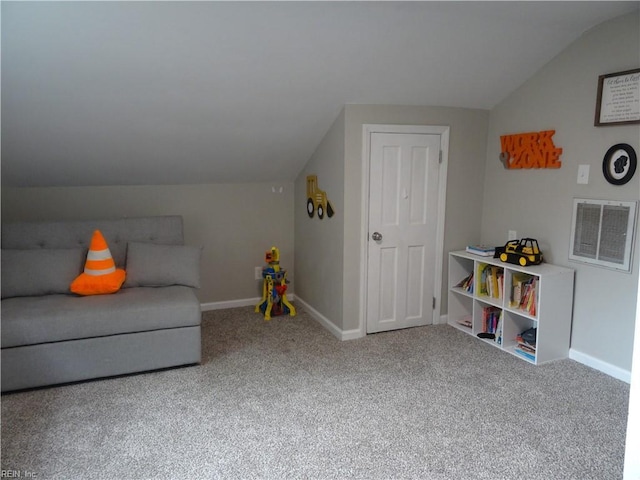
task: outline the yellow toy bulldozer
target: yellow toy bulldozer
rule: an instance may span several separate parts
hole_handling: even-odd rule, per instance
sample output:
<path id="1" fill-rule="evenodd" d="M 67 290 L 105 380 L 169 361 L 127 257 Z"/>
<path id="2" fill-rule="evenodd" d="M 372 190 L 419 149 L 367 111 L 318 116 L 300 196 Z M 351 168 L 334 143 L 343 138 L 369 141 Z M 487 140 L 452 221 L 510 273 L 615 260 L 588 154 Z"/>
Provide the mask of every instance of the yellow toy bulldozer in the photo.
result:
<path id="1" fill-rule="evenodd" d="M 518 264 L 522 266 L 542 264 L 543 256 L 538 246 L 537 240 L 530 238 L 524 238 L 520 240 L 513 240 L 506 243 L 504 247 L 500 248 L 495 254 L 499 257 L 501 261 L 514 264 Z"/>

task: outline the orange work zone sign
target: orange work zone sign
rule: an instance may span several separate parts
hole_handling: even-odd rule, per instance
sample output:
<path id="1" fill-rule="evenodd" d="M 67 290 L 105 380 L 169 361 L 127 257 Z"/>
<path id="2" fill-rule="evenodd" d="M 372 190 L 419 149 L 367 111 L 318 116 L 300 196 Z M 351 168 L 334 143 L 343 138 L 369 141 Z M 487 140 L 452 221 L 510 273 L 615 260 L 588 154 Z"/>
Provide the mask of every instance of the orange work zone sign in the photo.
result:
<path id="1" fill-rule="evenodd" d="M 552 138 L 556 130 L 547 130 L 547 131 L 523 133 L 519 134 L 506 135 L 500 136 L 501 146 L 501 151 L 500 158 L 506 169 L 555 168 L 561 168 L 561 162 L 559 158 L 562 153 L 563 149 L 555 146 Z"/>

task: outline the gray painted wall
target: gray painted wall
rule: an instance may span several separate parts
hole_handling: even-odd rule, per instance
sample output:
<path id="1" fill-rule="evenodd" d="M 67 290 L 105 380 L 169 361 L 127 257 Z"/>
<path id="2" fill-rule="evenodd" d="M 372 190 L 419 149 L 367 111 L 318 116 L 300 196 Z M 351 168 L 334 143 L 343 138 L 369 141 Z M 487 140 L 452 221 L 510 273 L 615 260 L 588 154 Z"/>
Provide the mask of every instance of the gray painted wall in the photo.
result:
<path id="1" fill-rule="evenodd" d="M 507 230 L 516 230 L 519 238 L 528 236 L 537 238 L 548 262 L 567 266 L 576 269 L 572 339 L 572 349 L 623 369 L 630 370 L 632 354 L 639 253 L 636 248 L 632 274 L 622 273 L 568 261 L 573 197 L 618 200 L 638 200 L 640 196 L 640 172 L 625 186 L 612 186 L 602 176 L 602 159 L 608 148 L 617 143 L 629 143 L 640 154 L 640 129 L 638 125 L 593 127 L 598 75 L 640 67 L 640 53 L 639 16 L 635 13 L 605 23 L 589 31 L 549 63 L 521 87 L 491 111 L 487 144 L 487 160 L 482 217 L 482 242 L 502 245 L 507 239 Z M 563 148 L 562 167 L 558 170 L 505 170 L 497 158 L 500 152 L 500 135 L 555 129 L 554 144 Z M 576 184 L 579 164 L 590 165 L 589 185 Z"/>
<path id="2" fill-rule="evenodd" d="M 638 200 L 640 192 L 640 174 L 622 188 L 607 184 L 600 173 L 602 156 L 611 144 L 627 142 L 640 152 L 639 126 L 593 127 L 597 75 L 638 67 L 640 63 L 637 13 L 603 24 L 583 36 L 492 111 L 439 107 L 407 106 L 346 105 L 295 182 L 295 197 L 293 183 L 221 184 L 173 186 L 135 186 L 52 188 L 2 188 L 2 220 L 72 219 L 169 214 L 184 215 L 186 243 L 204 246 L 203 287 L 198 294 L 203 303 L 258 297 L 261 284 L 253 279 L 254 267 L 263 264 L 264 251 L 274 244 L 281 249 L 283 267 L 289 269 L 292 293 L 296 275 L 300 296 L 343 331 L 359 329 L 360 259 L 366 240 L 361 238 L 362 124 L 450 125 L 450 138 L 444 252 L 462 248 L 470 242 L 505 243 L 508 229 L 538 238 L 549 261 L 577 269 L 572 348 L 626 370 L 630 369 L 638 274 L 637 247 L 631 275 L 568 262 L 569 235 L 572 197 Z M 498 161 L 500 134 L 542 130 L 556 128 L 555 144 L 564 148 L 561 170 L 505 171 Z M 306 174 L 317 174 L 337 213 L 333 218 L 321 220 L 306 217 Z M 591 165 L 590 184 L 576 185 L 578 164 Z M 446 313 L 446 262 L 443 269 L 442 313 Z M 284 186 L 283 193 L 272 193 L 271 186 Z"/>
<path id="3" fill-rule="evenodd" d="M 202 303 L 217 302 L 253 298 L 261 296 L 261 282 L 254 280 L 255 266 L 264 266 L 264 254 L 273 244 L 281 250 L 281 266 L 288 270 L 291 283 L 288 291 L 293 292 L 294 263 L 293 250 L 293 182 L 261 184 L 221 184 L 162 186 L 67 187 L 53 188 L 2 188 L 2 221 L 110 218 L 152 215 L 182 215 L 184 219 L 185 243 L 204 247 L 201 267 L 202 281 L 198 296 Z M 274 185 L 277 193 L 271 192 Z M 281 185 L 284 192 L 278 193 Z"/>
<path id="4" fill-rule="evenodd" d="M 360 258 L 362 249 L 366 247 L 366 239 L 361 238 L 361 216 L 366 214 L 361 207 L 362 183 L 362 125 L 368 124 L 444 125 L 450 127 L 450 136 L 444 245 L 444 252 L 461 248 L 470 242 L 479 241 L 480 233 L 481 201 L 483 184 L 480 180 L 484 175 L 488 110 L 439 107 L 411 106 L 346 105 L 345 184 L 344 287 L 343 330 L 354 330 L 358 328 L 362 308 L 359 303 L 360 289 Z M 443 269 L 444 274 L 440 308 L 446 310 L 447 260 L 445 255 Z"/>
<path id="5" fill-rule="evenodd" d="M 344 142 L 345 138 L 344 121 L 345 117 L 343 109 L 323 139 L 307 164 L 299 174 L 295 183 L 295 275 L 298 280 L 296 287 L 296 295 L 313 307 L 326 318 L 331 320 L 337 327 L 342 328 L 343 284 L 343 272 L 344 206 Z M 325 192 L 335 211 L 334 216 L 329 219 L 327 215 L 321 220 L 315 215 L 311 219 L 307 213 L 306 177 L 313 174 L 318 175 L 318 187 Z"/>
<path id="6" fill-rule="evenodd" d="M 445 236 L 445 251 L 464 247 L 468 242 L 478 242 L 480 238 L 481 203 L 485 160 L 488 111 L 480 110 L 438 107 L 407 106 L 347 105 L 321 143 L 316 152 L 296 181 L 296 293 L 344 332 L 358 330 L 361 315 L 360 296 L 360 258 L 367 241 L 361 237 L 362 153 L 362 125 L 367 124 L 446 125 L 451 126 L 450 139 Z M 308 173 L 318 173 L 322 188 L 329 193 L 338 213 L 333 219 L 321 221 L 309 221 L 304 200 L 305 178 Z M 443 288 L 442 304 L 446 305 L 446 289 Z"/>

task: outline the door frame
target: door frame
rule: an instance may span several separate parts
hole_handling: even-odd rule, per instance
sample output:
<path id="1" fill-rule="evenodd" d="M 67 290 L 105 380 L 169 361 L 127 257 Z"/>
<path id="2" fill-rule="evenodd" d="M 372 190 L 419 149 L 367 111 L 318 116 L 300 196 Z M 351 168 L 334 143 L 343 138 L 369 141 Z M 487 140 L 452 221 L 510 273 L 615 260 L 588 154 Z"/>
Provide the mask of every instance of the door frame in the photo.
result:
<path id="1" fill-rule="evenodd" d="M 362 156 L 361 238 L 362 244 L 360 263 L 360 305 L 359 336 L 363 337 L 367 335 L 366 327 L 367 313 L 368 271 L 368 255 L 369 243 L 368 238 L 370 170 L 370 156 L 371 134 L 376 133 L 425 134 L 433 134 L 440 135 L 440 143 L 441 157 L 438 181 L 438 209 L 437 213 L 434 292 L 435 306 L 432 312 L 440 312 L 442 283 L 444 251 L 444 233 L 449 142 L 450 127 L 439 125 L 399 125 L 363 124 L 362 137 L 363 141 Z M 438 314 L 433 323 L 441 323 L 440 315 Z"/>

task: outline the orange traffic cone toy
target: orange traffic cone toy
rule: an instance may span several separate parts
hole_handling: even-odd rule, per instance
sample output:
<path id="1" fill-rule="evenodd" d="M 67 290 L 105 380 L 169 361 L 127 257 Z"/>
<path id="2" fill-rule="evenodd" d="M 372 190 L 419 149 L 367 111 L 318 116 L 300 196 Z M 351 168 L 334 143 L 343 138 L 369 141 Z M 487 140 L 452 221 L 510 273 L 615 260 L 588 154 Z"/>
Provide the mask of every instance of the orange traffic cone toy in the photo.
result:
<path id="1" fill-rule="evenodd" d="M 125 270 L 116 268 L 114 261 L 105 239 L 100 231 L 96 230 L 93 234 L 83 273 L 81 274 L 71 283 L 70 290 L 74 293 L 81 295 L 89 295 L 108 294 L 117 292 L 121 287 L 125 280 L 126 274 Z"/>

